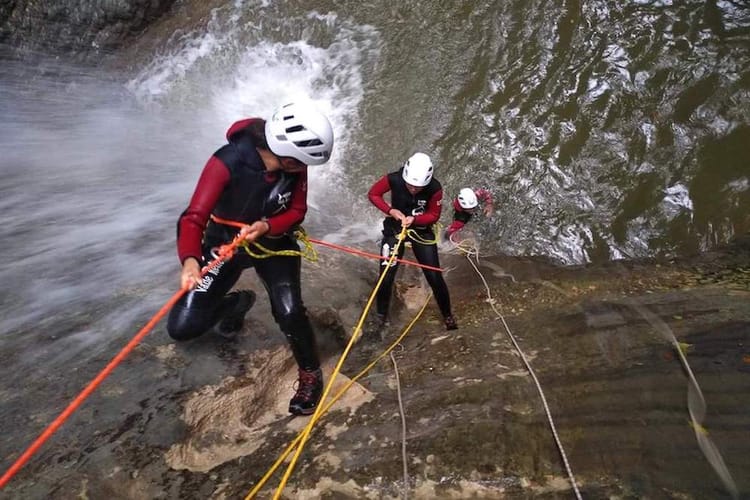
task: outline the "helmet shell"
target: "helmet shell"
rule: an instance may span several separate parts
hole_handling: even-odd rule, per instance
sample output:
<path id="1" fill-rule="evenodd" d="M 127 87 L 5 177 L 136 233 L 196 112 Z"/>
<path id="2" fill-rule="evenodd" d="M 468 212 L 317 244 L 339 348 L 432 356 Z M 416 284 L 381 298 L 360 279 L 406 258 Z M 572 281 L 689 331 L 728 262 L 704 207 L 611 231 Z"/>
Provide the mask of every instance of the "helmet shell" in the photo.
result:
<path id="1" fill-rule="evenodd" d="M 265 128 L 265 135 L 269 148 L 275 155 L 285 157 L 292 157 L 308 165 L 319 165 L 327 162 L 330 157 L 333 148 L 334 138 L 333 130 L 330 122 L 326 116 L 309 103 L 296 103 L 292 102 L 280 106 L 266 123 Z"/>
<path id="2" fill-rule="evenodd" d="M 478 201 L 477 197 L 475 193 L 472 189 L 468 188 L 464 188 L 460 190 L 458 196 L 458 200 L 459 204 L 463 209 L 470 210 L 476 208 L 478 205 Z"/>
<path id="3" fill-rule="evenodd" d="M 402 175 L 403 180 L 412 186 L 421 187 L 427 186 L 431 181 L 433 173 L 433 165 L 431 160 L 428 155 L 418 152 L 413 155 L 405 162 Z"/>

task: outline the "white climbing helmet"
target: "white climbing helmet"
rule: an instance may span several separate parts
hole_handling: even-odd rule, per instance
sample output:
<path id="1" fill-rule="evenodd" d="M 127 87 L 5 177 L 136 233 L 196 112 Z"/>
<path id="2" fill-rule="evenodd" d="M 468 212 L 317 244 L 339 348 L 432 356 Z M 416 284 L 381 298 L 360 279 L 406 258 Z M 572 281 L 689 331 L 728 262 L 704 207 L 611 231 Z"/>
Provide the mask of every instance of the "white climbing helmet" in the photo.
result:
<path id="1" fill-rule="evenodd" d="M 468 188 L 464 188 L 459 191 L 458 198 L 459 204 L 463 209 L 468 210 L 475 209 L 478 205 L 478 200 L 475 193 L 472 189 Z"/>
<path id="2" fill-rule="evenodd" d="M 279 107 L 265 125 L 265 137 L 271 151 L 278 156 L 287 157 L 292 157 L 308 165 L 319 165 L 328 161 L 332 152 L 334 141 L 333 130 L 330 122 L 326 116 L 310 104 L 306 103 L 288 103 Z"/>
<path id="3" fill-rule="evenodd" d="M 418 152 L 411 156 L 404 165 L 402 176 L 403 180 L 412 186 L 421 187 L 427 186 L 431 182 L 433 171 L 433 165 L 428 155 Z"/>

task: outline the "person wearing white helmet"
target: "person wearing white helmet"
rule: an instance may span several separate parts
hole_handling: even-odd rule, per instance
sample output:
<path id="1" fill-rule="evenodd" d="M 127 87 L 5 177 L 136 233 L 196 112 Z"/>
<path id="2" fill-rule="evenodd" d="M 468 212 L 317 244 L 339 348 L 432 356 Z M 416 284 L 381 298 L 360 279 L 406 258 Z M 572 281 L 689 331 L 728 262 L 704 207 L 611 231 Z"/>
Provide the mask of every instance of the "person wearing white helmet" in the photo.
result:
<path id="1" fill-rule="evenodd" d="M 469 222 L 478 209 L 481 201 L 484 205 L 484 215 L 489 216 L 493 211 L 493 201 L 491 193 L 487 190 L 483 188 L 475 190 L 471 188 L 462 188 L 457 196 L 453 201 L 454 214 L 453 215 L 453 220 L 444 233 L 444 239 L 450 239 Z"/>
<path id="2" fill-rule="evenodd" d="M 242 251 L 201 278 L 201 268 L 213 259 L 212 250 L 231 241 L 237 233 L 237 228 L 227 222 L 240 223 L 250 226 L 246 240 L 272 250 L 300 250 L 292 231 L 304 220 L 307 208 L 307 166 L 324 164 L 330 157 L 334 142 L 332 126 L 326 116 L 309 104 L 289 103 L 278 108 L 268 121 L 258 118 L 243 119 L 233 124 L 226 133 L 228 143 L 217 150 L 206 163 L 188 207 L 179 218 L 177 232 L 178 255 L 182 264 L 181 285 L 190 289 L 171 310 L 167 324 L 168 333 L 174 340 L 183 341 L 213 331 L 230 338 L 242 328 L 245 315 L 255 302 L 255 294 L 249 290 L 230 291 L 246 268 L 254 267 L 268 293 L 274 318 L 287 338 L 298 366 L 298 387 L 290 402 L 289 412 L 296 415 L 308 415 L 314 413 L 323 389 L 323 379 L 314 334 L 302 302 L 300 279 L 301 257 L 276 256 L 260 259 Z"/>
<path id="3" fill-rule="evenodd" d="M 377 181 L 368 192 L 368 199 L 387 216 L 383 221 L 383 237 L 381 243 L 381 257 L 389 257 L 403 226 L 407 226 L 415 231 L 418 238 L 407 237 L 418 262 L 433 267 L 440 267 L 436 243 L 425 244 L 424 241 L 435 241 L 433 225 L 441 218 L 442 186 L 433 176 L 434 167 L 428 155 L 419 152 L 412 155 L 399 170 L 387 174 Z M 452 313 L 449 292 L 441 271 L 423 269 L 424 274 L 432 290 L 444 320 L 446 329 L 451 330 L 458 328 L 456 321 Z M 386 274 L 376 297 L 376 305 L 379 327 L 384 325 L 387 321 L 393 285 L 398 265 L 396 261 Z M 405 248 L 403 244 L 399 247 L 398 258 L 402 258 Z M 384 195 L 390 191 L 390 203 L 384 199 Z M 381 268 L 387 264 L 386 260 L 381 260 Z"/>

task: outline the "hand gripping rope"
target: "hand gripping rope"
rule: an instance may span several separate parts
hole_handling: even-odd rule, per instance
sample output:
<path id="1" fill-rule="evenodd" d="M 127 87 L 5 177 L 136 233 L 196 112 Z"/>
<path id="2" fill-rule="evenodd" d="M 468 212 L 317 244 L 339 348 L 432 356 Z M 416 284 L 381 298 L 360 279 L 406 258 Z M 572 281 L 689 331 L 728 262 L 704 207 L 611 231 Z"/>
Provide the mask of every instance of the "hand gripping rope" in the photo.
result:
<path id="1" fill-rule="evenodd" d="M 184 288 L 175 293 L 147 323 L 84 389 L 74 399 L 22 454 L 0 478 L 0 490 L 4 487 L 45 443 L 83 403 L 127 356 L 168 312 L 171 308 L 189 289 Z M 261 253 L 257 253 L 250 249 L 245 238 L 249 229 L 248 225 L 220 219 L 212 216 L 217 222 L 239 227 L 240 231 L 229 244 L 218 247 L 213 254 L 215 258 L 201 269 L 201 277 L 220 264 L 232 258 L 239 247 L 245 248 L 247 252 L 257 258 L 265 258 L 275 255 L 299 255 L 309 260 L 317 260 L 317 255 L 311 246 L 310 242 L 369 258 L 388 259 L 389 264 L 396 260 L 405 264 L 441 271 L 442 269 L 402 259 L 395 259 L 396 251 L 405 237 L 406 227 L 400 235 L 398 243 L 389 257 L 383 257 L 346 247 L 308 238 L 303 230 L 299 230 L 296 234 L 305 247 L 304 251 L 283 250 L 279 251 L 270 250 L 261 245 L 255 244 Z M 352 338 L 354 341 L 360 332 L 364 320 L 385 275 L 386 267 L 370 299 Z M 398 341 L 347 385 L 320 414 L 326 411 L 345 391 L 352 384 L 378 361 L 395 347 Z M 333 381 L 351 346 L 350 342 L 321 399 L 320 409 Z M 304 444 L 303 440 L 283 482 L 285 482 Z M 405 335 L 419 316 L 417 317 L 402 334 Z M 310 426 L 320 417 L 313 415 Z M 304 439 L 309 435 L 309 427 Z"/>

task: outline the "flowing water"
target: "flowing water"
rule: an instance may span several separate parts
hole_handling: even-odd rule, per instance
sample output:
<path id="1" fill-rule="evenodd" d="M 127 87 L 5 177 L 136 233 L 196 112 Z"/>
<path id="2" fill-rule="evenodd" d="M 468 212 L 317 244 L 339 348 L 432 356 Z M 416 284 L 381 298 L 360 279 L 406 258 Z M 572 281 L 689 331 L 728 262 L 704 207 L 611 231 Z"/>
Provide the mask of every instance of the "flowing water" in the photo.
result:
<path id="1" fill-rule="evenodd" d="M 205 159 L 222 144 L 225 129 L 236 119 L 266 115 L 282 100 L 310 97 L 331 117 L 338 140 L 331 163 L 311 170 L 309 230 L 314 236 L 361 247 L 374 247 L 380 215 L 366 200 L 365 192 L 379 176 L 398 167 L 415 150 L 431 154 L 448 198 L 464 186 L 488 187 L 496 198 L 496 213 L 472 223 L 481 237 L 483 253 L 545 256 L 565 264 L 660 255 L 681 255 L 709 249 L 750 228 L 750 7 L 741 0 L 686 2 L 633 0 L 624 2 L 562 0 L 361 2 L 356 0 L 259 2 L 235 1 L 222 4 L 199 22 L 192 20 L 177 32 L 164 32 L 155 53 L 129 54 L 132 71 L 94 69 L 41 58 L 32 65 L 12 57 L 0 59 L 1 234 L 5 249 L 0 321 L 4 409 L 17 404 L 46 416 L 60 408 L 61 395 L 49 409 L 43 401 L 22 401 L 21 386 L 32 384 L 43 394 L 59 393 L 48 384 L 65 371 L 100 365 L 141 326 L 177 286 L 178 263 L 174 251 L 174 224 L 189 198 Z M 16 449 L 19 441 L 5 437 L 3 449 Z"/>

